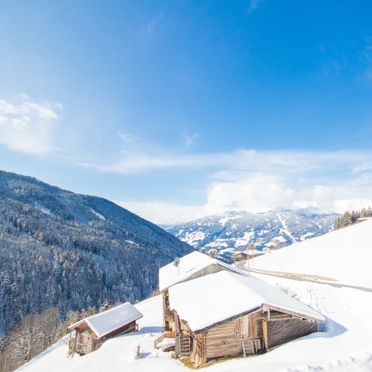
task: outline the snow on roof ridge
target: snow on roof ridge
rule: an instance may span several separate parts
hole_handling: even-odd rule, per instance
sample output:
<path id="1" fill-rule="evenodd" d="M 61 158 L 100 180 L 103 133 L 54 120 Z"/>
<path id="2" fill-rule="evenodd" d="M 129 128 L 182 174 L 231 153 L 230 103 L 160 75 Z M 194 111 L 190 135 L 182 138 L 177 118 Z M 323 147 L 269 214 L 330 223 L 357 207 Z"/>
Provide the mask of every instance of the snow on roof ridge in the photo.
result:
<path id="1" fill-rule="evenodd" d="M 159 273 L 159 290 L 161 291 L 172 286 L 176 284 L 184 281 L 191 276 L 196 272 L 210 265 L 216 264 L 225 268 L 231 271 L 233 271 L 242 275 L 246 275 L 246 272 L 233 266 L 223 262 L 204 253 L 195 250 L 192 252 L 180 258 L 178 266 L 175 266 L 173 262 L 170 263 L 160 268 Z"/>

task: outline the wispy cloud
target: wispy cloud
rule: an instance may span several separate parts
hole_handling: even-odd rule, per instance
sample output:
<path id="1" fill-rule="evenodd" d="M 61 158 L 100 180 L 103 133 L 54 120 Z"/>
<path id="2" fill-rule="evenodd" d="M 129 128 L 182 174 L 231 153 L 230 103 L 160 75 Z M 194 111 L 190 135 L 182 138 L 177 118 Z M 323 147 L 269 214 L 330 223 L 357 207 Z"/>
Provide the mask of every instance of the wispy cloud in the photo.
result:
<path id="1" fill-rule="evenodd" d="M 199 134 L 194 132 L 192 133 L 185 131 L 182 135 L 182 142 L 184 146 L 184 147 L 188 148 L 191 147 L 196 144 L 200 137 L 200 135 Z"/>
<path id="2" fill-rule="evenodd" d="M 257 9 L 258 5 L 261 0 L 250 0 L 248 11 L 251 12 L 255 11 Z"/>
<path id="3" fill-rule="evenodd" d="M 269 151 L 239 150 L 233 152 L 209 154 L 172 154 L 164 155 L 126 154 L 124 158 L 106 167 L 100 167 L 100 171 L 125 174 L 154 171 L 178 172 L 199 171 L 201 176 L 209 180 L 208 185 L 204 190 L 205 202 L 197 206 L 150 200 L 126 203 L 125 205 L 144 217 L 159 223 L 167 223 L 171 220 L 178 222 L 201 216 L 218 213 L 233 209 L 260 212 L 278 207 L 289 208 L 316 207 L 322 209 L 341 212 L 347 209 L 372 205 L 372 174 L 369 159 L 372 159 L 372 152 L 351 150 L 345 151 Z"/>
<path id="4" fill-rule="evenodd" d="M 147 39 L 155 35 L 157 32 L 163 18 L 163 14 L 164 13 L 160 12 L 158 13 L 153 15 L 148 21 L 141 25 L 136 33 L 136 36 L 141 38 Z"/>
<path id="5" fill-rule="evenodd" d="M 348 150 L 342 151 L 292 151 L 288 150 L 266 151 L 259 151 L 251 149 L 242 149 L 229 152 L 213 153 L 192 153 L 158 152 L 148 153 L 140 150 L 130 151 L 123 151 L 114 162 L 106 164 L 88 164 L 84 165 L 104 172 L 112 172 L 122 174 L 141 173 L 165 170 L 163 171 L 190 169 L 219 169 L 217 175 L 233 178 L 236 173 L 239 177 L 241 173 L 262 171 L 266 173 L 302 173 L 314 171 L 345 169 L 356 171 L 366 164 L 367 159 L 372 159 L 372 152 Z"/>
<path id="6" fill-rule="evenodd" d="M 20 103 L 16 104 L 0 99 L 0 143 L 12 150 L 30 154 L 45 154 L 50 152 L 52 148 L 52 142 L 53 126 L 59 117 L 62 110 L 62 105 L 58 103 L 42 103 L 34 101 L 28 96 L 22 95 Z"/>
<path id="7" fill-rule="evenodd" d="M 118 134 L 119 137 L 123 142 L 128 143 L 134 142 L 139 139 L 138 138 L 138 137 L 132 134 L 119 131 Z"/>

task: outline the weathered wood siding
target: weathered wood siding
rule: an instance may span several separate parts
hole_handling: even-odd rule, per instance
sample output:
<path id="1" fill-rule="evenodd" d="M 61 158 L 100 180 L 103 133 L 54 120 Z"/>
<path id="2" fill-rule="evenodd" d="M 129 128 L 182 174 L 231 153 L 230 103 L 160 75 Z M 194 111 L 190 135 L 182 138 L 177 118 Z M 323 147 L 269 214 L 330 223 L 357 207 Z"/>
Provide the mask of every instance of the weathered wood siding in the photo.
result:
<path id="1" fill-rule="evenodd" d="M 95 339 L 93 334 L 88 330 L 83 330 L 81 331 L 77 331 L 76 334 L 76 338 L 75 351 L 81 355 L 84 355 L 96 350 L 100 345 L 101 343 Z"/>
<path id="2" fill-rule="evenodd" d="M 317 324 L 308 320 L 304 320 L 295 318 L 291 318 L 293 319 L 283 320 L 267 321 L 268 347 L 270 349 L 274 347 L 297 338 L 307 335 L 317 330 Z"/>
<path id="3" fill-rule="evenodd" d="M 207 359 L 220 357 L 223 356 L 236 356 L 242 354 L 241 336 L 241 329 L 239 320 L 234 320 L 236 321 L 231 321 L 215 328 L 211 329 L 206 332 L 206 355 Z"/>
<path id="4" fill-rule="evenodd" d="M 243 355 L 242 339 L 251 339 L 258 338 L 262 332 L 260 329 L 260 324 L 257 320 L 257 314 L 253 314 L 251 315 L 247 315 L 219 326 L 211 329 L 206 332 L 206 355 L 207 359 L 222 357 L 228 357 Z"/>
<path id="5" fill-rule="evenodd" d="M 194 363 L 196 367 L 200 367 L 207 361 L 206 354 L 206 333 L 202 333 L 200 334 L 194 335 L 191 353 L 191 358 Z"/>

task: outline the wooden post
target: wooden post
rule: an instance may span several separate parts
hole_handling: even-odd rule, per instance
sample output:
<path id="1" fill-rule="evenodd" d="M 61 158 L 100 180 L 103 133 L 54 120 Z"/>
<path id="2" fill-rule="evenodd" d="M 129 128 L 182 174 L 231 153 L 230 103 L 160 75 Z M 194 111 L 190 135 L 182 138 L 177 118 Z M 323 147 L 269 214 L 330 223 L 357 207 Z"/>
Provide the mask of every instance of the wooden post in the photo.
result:
<path id="1" fill-rule="evenodd" d="M 262 327 L 263 341 L 265 350 L 267 351 L 269 350 L 268 335 L 267 322 L 266 320 L 262 320 Z"/>
<path id="2" fill-rule="evenodd" d="M 249 243 L 247 246 L 247 268 L 249 271 L 250 267 L 250 262 L 249 247 Z"/>

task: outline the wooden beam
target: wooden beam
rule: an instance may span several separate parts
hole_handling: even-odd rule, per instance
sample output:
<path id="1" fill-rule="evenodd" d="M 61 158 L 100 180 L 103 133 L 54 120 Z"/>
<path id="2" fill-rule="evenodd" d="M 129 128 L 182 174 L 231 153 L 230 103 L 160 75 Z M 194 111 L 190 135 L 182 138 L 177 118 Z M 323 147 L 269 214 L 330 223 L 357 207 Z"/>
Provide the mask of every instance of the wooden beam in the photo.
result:
<path id="1" fill-rule="evenodd" d="M 268 339 L 268 335 L 267 322 L 266 320 L 262 320 L 262 329 L 263 337 L 264 347 L 267 352 L 269 349 L 268 344 L 269 346 Z"/>

